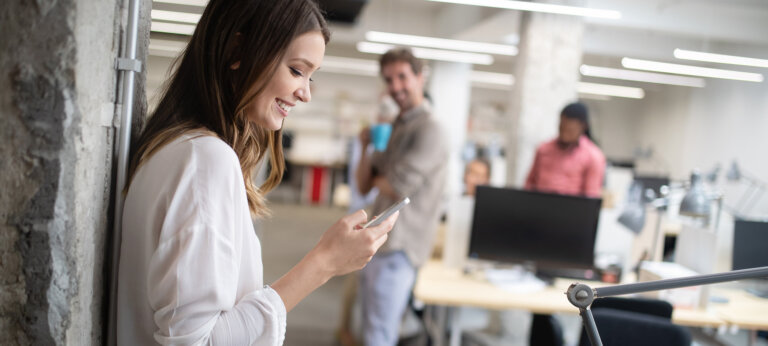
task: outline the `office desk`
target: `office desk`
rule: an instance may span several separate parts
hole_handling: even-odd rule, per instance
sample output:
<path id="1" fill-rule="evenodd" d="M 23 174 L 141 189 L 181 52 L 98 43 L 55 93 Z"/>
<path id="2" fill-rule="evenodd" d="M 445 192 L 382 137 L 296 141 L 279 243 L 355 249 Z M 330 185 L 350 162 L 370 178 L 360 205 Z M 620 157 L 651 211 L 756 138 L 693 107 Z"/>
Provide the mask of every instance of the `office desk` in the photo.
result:
<path id="1" fill-rule="evenodd" d="M 564 313 L 578 314 L 578 309 L 569 303 L 564 293 L 569 285 L 577 280 L 569 279 L 557 279 L 554 285 L 533 293 L 513 293 L 501 289 L 482 279 L 463 274 L 461 270 L 444 267 L 440 261 L 430 261 L 419 270 L 413 296 L 438 312 L 433 328 L 438 330 L 432 335 L 436 345 L 440 346 L 446 344 L 441 331 L 450 326 L 450 345 L 458 346 L 460 342 L 461 330 L 455 319 L 447 320 L 449 310 L 458 307 L 476 307 L 494 310 L 522 309 L 541 314 Z M 693 327 L 718 327 L 732 325 L 747 329 L 768 329 L 768 299 L 758 298 L 740 290 L 716 288 L 711 291 L 713 295 L 728 299 L 727 303 L 710 303 L 707 310 L 691 310 L 677 309 L 673 311 L 672 321 L 677 324 Z M 584 282 L 594 287 L 607 284 L 601 283 Z"/>

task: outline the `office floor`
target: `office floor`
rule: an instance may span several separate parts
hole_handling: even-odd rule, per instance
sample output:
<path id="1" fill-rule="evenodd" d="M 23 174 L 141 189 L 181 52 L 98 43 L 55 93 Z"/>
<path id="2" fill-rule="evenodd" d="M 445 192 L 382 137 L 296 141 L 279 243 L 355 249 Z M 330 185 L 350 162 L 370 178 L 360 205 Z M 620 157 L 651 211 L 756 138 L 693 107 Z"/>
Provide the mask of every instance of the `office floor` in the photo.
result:
<path id="1" fill-rule="evenodd" d="M 300 260 L 315 244 L 327 227 L 346 214 L 344 209 L 325 206 L 311 206 L 283 203 L 275 203 L 271 205 L 273 213 L 272 217 L 257 224 L 257 228 L 262 244 L 265 282 L 270 283 L 276 280 Z M 335 335 L 341 316 L 341 303 L 345 277 L 333 278 L 309 296 L 288 314 L 288 322 L 285 346 L 338 346 Z M 744 330 L 733 333 L 727 332 L 717 337 L 726 344 L 737 346 L 748 345 L 748 335 Z M 759 340 L 757 346 L 768 346 L 768 341 Z M 693 345 L 715 345 L 710 343 L 697 342 Z M 508 340 L 499 344 L 509 345 Z M 513 342 L 513 344 L 525 344 Z"/>
<path id="2" fill-rule="evenodd" d="M 289 204 L 270 204 L 274 216 L 257 224 L 257 229 L 262 243 L 265 283 L 272 283 L 295 265 L 315 244 L 324 231 L 337 220 L 345 214 L 345 210 L 340 208 L 318 207 Z M 341 312 L 341 301 L 344 278 L 337 277 L 332 279 L 314 292 L 288 313 L 285 346 L 323 345 L 336 345 L 335 332 L 340 320 Z"/>

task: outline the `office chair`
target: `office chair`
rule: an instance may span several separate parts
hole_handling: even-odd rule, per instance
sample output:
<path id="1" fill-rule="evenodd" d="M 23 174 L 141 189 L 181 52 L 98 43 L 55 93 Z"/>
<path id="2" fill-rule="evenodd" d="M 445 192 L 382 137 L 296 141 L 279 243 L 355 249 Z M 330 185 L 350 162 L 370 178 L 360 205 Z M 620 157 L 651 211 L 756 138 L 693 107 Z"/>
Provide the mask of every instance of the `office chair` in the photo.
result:
<path id="1" fill-rule="evenodd" d="M 606 308 L 593 310 L 594 319 L 604 345 L 611 346 L 615 345 L 628 346 L 645 346 L 649 345 L 660 346 L 691 346 L 691 335 L 687 328 L 674 324 L 666 318 L 652 315 Z M 586 333 L 582 332 L 580 346 L 590 346 Z"/>
<path id="2" fill-rule="evenodd" d="M 655 299 L 639 298 L 625 298 L 607 297 L 605 298 L 595 300 L 592 305 L 592 309 L 608 308 L 612 309 L 652 315 L 664 318 L 671 320 L 673 310 L 673 306 L 669 302 Z"/>
<path id="3" fill-rule="evenodd" d="M 536 346 L 563 346 L 564 342 L 563 333 L 561 325 L 552 315 L 538 314 L 533 314 L 532 323 L 530 328 L 529 345 Z"/>
<path id="4" fill-rule="evenodd" d="M 690 332 L 686 328 L 673 324 L 671 320 L 673 308 L 671 304 L 665 301 L 639 298 L 623 298 L 607 297 L 593 301 L 592 307 L 593 314 L 601 336 L 605 345 L 645 345 L 664 346 L 691 345 L 691 340 Z M 585 332 L 581 334 L 580 346 L 587 346 L 591 345 Z"/>
<path id="5" fill-rule="evenodd" d="M 719 273 L 700 275 L 652 281 L 593 288 L 585 284 L 573 283 L 566 292 L 568 301 L 578 308 L 584 328 L 591 345 L 602 346 L 603 344 L 595 317 L 598 312 L 605 317 L 599 319 L 605 323 L 602 329 L 610 335 L 611 341 L 623 345 L 636 345 L 651 344 L 655 346 L 668 345 L 687 345 L 690 341 L 690 334 L 687 329 L 677 326 L 663 318 L 626 311 L 613 312 L 612 309 L 599 309 L 593 312 L 590 307 L 598 298 L 602 299 L 609 297 L 659 290 L 702 285 L 746 279 L 768 277 L 768 266 Z M 627 338 L 623 341 L 615 340 L 619 338 Z"/>

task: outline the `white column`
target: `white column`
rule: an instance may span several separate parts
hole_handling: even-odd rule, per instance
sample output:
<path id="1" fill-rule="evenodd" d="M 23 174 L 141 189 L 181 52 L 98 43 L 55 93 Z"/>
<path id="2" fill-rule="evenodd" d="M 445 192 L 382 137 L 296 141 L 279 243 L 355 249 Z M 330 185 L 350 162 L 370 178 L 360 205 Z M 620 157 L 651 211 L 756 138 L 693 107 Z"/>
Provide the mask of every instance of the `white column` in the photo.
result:
<path id="1" fill-rule="evenodd" d="M 465 63 L 435 62 L 432 67 L 429 87 L 427 89 L 433 100 L 433 116 L 444 128 L 450 155 L 448 165 L 446 195 L 450 197 L 461 195 L 462 191 L 463 163 L 461 159 L 461 153 L 466 137 L 470 95 L 470 80 L 471 66 Z"/>
<path id="2" fill-rule="evenodd" d="M 519 187 L 523 185 L 533 160 L 537 146 L 543 142 L 556 136 L 560 112 L 565 105 L 576 100 L 579 77 L 578 69 L 581 62 L 582 53 L 583 19 L 579 17 L 551 14 L 524 12 L 521 19 L 519 54 L 516 58 L 514 73 L 516 83 L 510 95 L 509 115 L 511 119 L 507 143 L 507 184 Z M 549 1 L 549 2 L 571 5 L 584 5 L 584 0 Z"/>

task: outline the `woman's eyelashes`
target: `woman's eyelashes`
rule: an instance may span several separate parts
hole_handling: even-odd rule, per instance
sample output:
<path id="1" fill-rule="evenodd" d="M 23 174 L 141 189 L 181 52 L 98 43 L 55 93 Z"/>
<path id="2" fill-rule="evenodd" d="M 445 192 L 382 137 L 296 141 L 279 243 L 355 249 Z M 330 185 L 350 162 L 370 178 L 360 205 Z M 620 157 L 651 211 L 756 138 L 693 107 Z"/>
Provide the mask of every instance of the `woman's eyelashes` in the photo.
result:
<path id="1" fill-rule="evenodd" d="M 296 68 L 292 67 L 289 67 L 290 70 L 293 75 L 297 77 L 303 77 L 304 75 L 304 73 L 300 70 Z M 315 81 L 311 78 L 309 78 L 310 83 Z"/>

